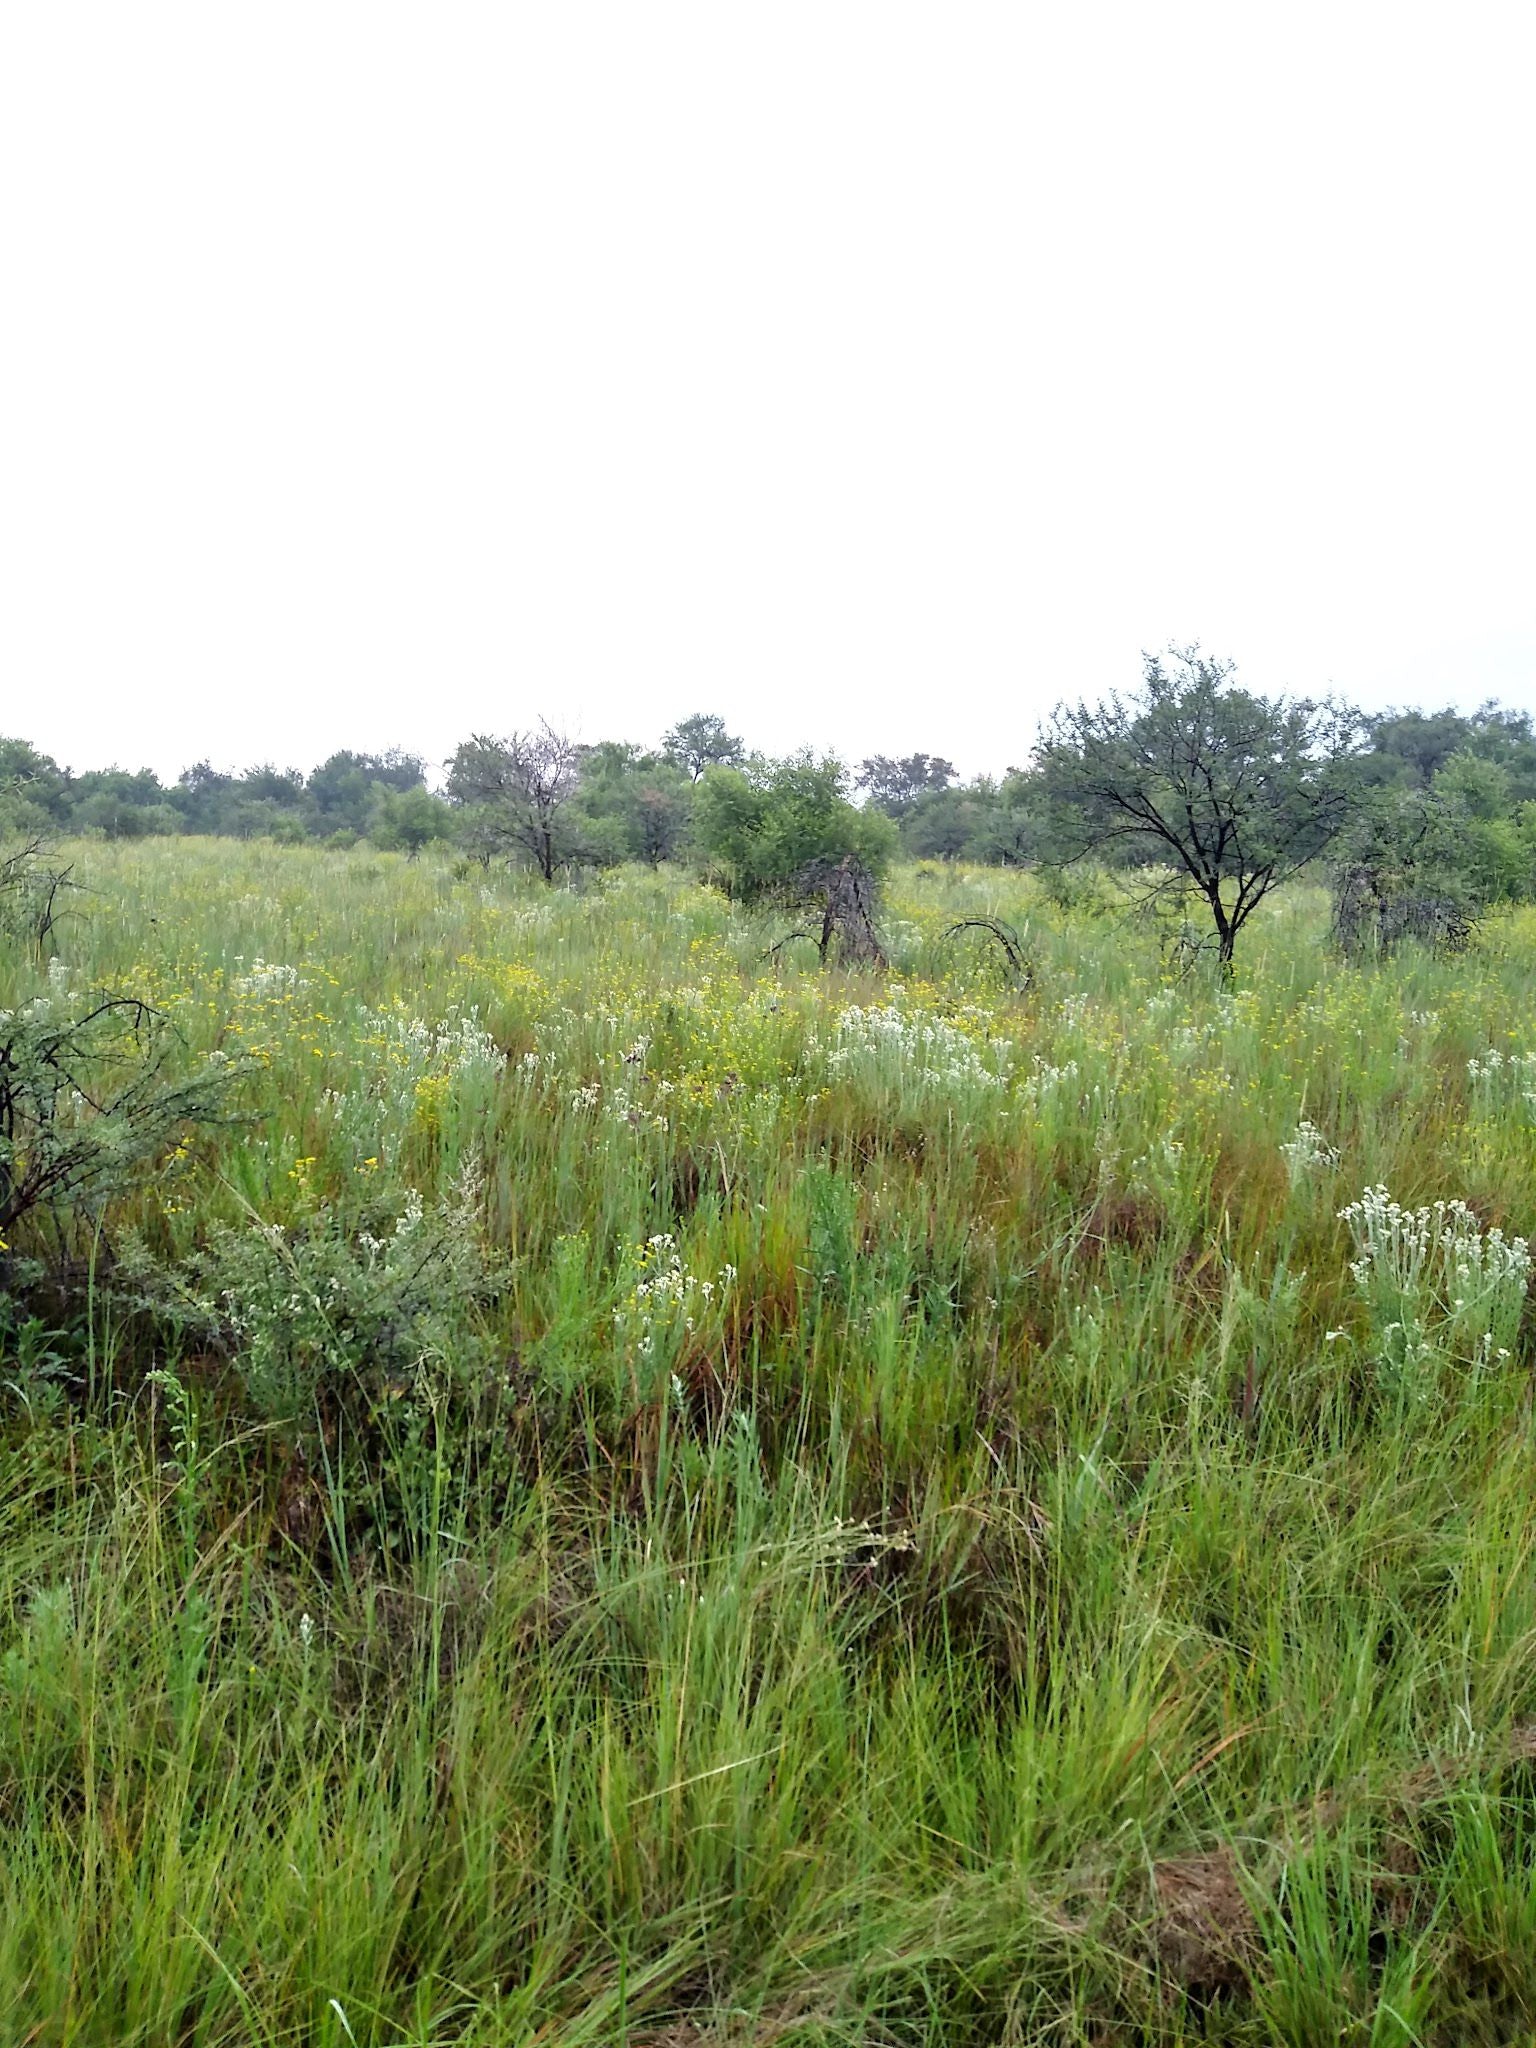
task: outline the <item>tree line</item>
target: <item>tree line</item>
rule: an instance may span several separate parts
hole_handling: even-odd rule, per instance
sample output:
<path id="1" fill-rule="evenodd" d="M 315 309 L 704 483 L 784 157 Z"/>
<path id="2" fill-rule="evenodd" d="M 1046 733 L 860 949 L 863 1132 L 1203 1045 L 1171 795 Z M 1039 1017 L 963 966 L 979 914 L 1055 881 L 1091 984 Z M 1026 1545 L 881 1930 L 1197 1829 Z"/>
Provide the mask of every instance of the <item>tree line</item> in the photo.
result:
<path id="1" fill-rule="evenodd" d="M 228 774 L 200 761 L 167 786 L 151 770 L 71 772 L 20 739 L 0 740 L 0 836 L 132 836 L 189 833 L 348 845 L 360 839 L 413 855 L 435 840 L 454 841 L 466 859 L 527 865 L 549 882 L 578 869 L 687 861 L 742 900 L 792 891 L 797 877 L 847 859 L 876 877 L 894 857 L 1047 866 L 1062 877 L 1087 860 L 1141 880 L 1153 905 L 1194 906 L 1224 962 L 1256 905 L 1285 877 L 1326 857 L 1351 904 L 1352 930 L 1396 931 L 1409 904 L 1444 927 L 1494 902 L 1536 897 L 1536 734 L 1531 715 L 1490 702 L 1473 712 L 1397 710 L 1367 717 L 1338 702 L 1256 696 L 1239 685 L 1232 667 L 1188 646 L 1145 657 L 1139 687 L 1129 695 L 1057 707 L 1026 764 L 964 780 L 941 754 L 867 755 L 854 766 L 809 750 L 776 759 L 750 751 L 714 713 L 685 718 L 649 747 L 613 740 L 584 745 L 550 722 L 466 739 L 447 764 L 441 792 L 428 787 L 426 761 L 410 753 L 337 752 L 308 774 L 267 764 Z"/>

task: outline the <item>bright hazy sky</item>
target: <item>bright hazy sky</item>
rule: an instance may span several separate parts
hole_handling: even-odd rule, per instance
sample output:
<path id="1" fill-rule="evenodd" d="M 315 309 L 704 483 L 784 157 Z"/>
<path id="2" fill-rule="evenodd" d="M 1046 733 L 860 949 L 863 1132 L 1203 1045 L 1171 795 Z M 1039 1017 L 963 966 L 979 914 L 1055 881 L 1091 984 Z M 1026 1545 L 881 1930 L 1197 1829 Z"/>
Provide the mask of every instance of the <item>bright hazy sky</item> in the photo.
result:
<path id="1" fill-rule="evenodd" d="M 1153 4 L 501 0 L 501 4 L 35 2 L 9 9 L 0 65 L 0 725 L 77 765 L 313 763 L 337 747 L 403 744 L 439 758 L 472 729 L 508 730 L 544 713 L 588 737 L 648 738 L 693 709 L 716 709 L 755 746 L 948 752 L 968 771 L 1020 759 L 1054 699 L 1136 682 L 1141 647 L 1196 638 L 1262 689 L 1338 689 L 1362 702 L 1536 702 L 1536 9 L 1523 4 Z"/>

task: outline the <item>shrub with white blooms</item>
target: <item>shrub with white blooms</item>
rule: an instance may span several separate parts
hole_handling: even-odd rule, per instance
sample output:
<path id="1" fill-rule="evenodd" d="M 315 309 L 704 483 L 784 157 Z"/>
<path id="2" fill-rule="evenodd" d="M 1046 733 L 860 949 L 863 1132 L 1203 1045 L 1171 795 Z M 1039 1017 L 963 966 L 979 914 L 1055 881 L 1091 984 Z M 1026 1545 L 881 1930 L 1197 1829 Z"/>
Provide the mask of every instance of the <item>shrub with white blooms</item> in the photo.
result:
<path id="1" fill-rule="evenodd" d="M 985 1045 L 940 1017 L 910 1014 L 890 1005 L 845 1008 L 837 1020 L 833 1045 L 826 1056 L 829 1073 L 876 1091 L 961 1101 L 994 1095 L 1005 1086 L 1013 1048 L 1008 1040 L 997 1040 Z"/>
<path id="2" fill-rule="evenodd" d="M 253 1404 L 267 1415 L 292 1419 L 311 1415 L 320 1394 L 354 1386 L 370 1399 L 429 1363 L 449 1359 L 466 1375 L 482 1360 L 479 1311 L 497 1290 L 504 1268 L 482 1245 L 476 1223 L 483 1195 L 483 1168 L 472 1158 L 442 1201 L 428 1208 L 416 1190 L 370 1199 L 350 1214 L 331 1204 L 287 1226 L 258 1219 L 242 1225 L 213 1224 L 203 1245 L 174 1267 L 163 1265 L 140 1240 L 126 1239 L 117 1271 L 121 1297 L 193 1338 L 228 1352 Z"/>
<path id="3" fill-rule="evenodd" d="M 1336 1148 L 1328 1144 L 1322 1132 L 1309 1119 L 1302 1119 L 1298 1124 L 1294 1138 L 1279 1147 L 1286 1162 L 1289 1180 L 1293 1189 L 1313 1178 L 1336 1167 L 1340 1156 Z"/>
<path id="4" fill-rule="evenodd" d="M 1350 1228 L 1358 1252 L 1350 1267 L 1356 1286 L 1369 1305 L 1384 1367 L 1410 1377 L 1439 1355 L 1478 1370 L 1510 1355 L 1521 1317 L 1532 1263 L 1527 1239 L 1507 1236 L 1497 1227 L 1484 1231 L 1472 1209 L 1459 1198 L 1409 1210 L 1391 1198 L 1385 1186 L 1376 1184 L 1338 1213 Z"/>
<path id="5" fill-rule="evenodd" d="M 1467 1059 L 1467 1072 L 1474 1100 L 1484 1116 L 1494 1120 L 1513 1111 L 1515 1121 L 1536 1122 L 1536 1055 L 1502 1051 L 1495 1046 L 1485 1054 Z"/>
<path id="6" fill-rule="evenodd" d="M 658 1334 L 691 1334 L 701 1314 L 724 1308 L 736 1278 L 736 1267 L 727 1263 L 714 1278 L 700 1278 L 685 1268 L 672 1233 L 655 1234 L 634 1250 L 632 1286 L 614 1315 L 618 1329 L 645 1342 Z"/>

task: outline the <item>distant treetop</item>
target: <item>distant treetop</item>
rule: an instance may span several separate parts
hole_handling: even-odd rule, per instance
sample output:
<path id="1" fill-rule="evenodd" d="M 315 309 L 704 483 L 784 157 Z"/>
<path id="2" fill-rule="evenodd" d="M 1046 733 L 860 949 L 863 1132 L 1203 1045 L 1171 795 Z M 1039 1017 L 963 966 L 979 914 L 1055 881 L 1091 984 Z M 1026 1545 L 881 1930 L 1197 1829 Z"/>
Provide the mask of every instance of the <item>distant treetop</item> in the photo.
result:
<path id="1" fill-rule="evenodd" d="M 728 732 L 723 718 L 712 714 L 696 714 L 681 721 L 663 736 L 662 749 L 667 758 L 697 781 L 709 767 L 735 764 L 744 757 L 744 744 Z"/>

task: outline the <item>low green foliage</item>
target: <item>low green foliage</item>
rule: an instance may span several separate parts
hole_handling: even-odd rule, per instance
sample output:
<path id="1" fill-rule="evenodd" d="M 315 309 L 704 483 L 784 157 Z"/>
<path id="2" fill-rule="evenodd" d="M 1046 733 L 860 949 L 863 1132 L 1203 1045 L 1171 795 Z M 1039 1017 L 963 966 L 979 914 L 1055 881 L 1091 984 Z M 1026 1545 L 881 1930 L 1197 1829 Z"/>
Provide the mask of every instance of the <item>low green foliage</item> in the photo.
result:
<path id="1" fill-rule="evenodd" d="M 475 1338 L 477 1313 L 495 1291 L 492 1264 L 478 1234 L 477 1181 L 472 1173 L 428 1214 L 417 1191 L 365 1201 L 345 1211 L 327 1205 L 286 1225 L 253 1217 L 240 1226 L 214 1221 L 200 1245 L 171 1267 L 156 1262 L 141 1243 L 127 1245 L 113 1281 L 115 1293 L 194 1346 L 215 1348 L 229 1356 L 254 1414 L 307 1423 L 354 1399 L 376 1402 L 398 1391 L 421 1367 L 451 1361 L 460 1374 L 473 1375 L 485 1362 Z"/>
<path id="2" fill-rule="evenodd" d="M 808 754 L 778 762 L 752 761 L 743 766 L 716 766 L 703 775 L 694 803 L 693 844 L 703 864 L 736 898 L 749 903 L 794 892 L 799 877 L 815 864 L 854 855 L 871 874 L 881 875 L 898 847 L 896 825 L 879 809 L 859 810 L 851 801 L 848 772 L 832 757 L 818 760 Z"/>

